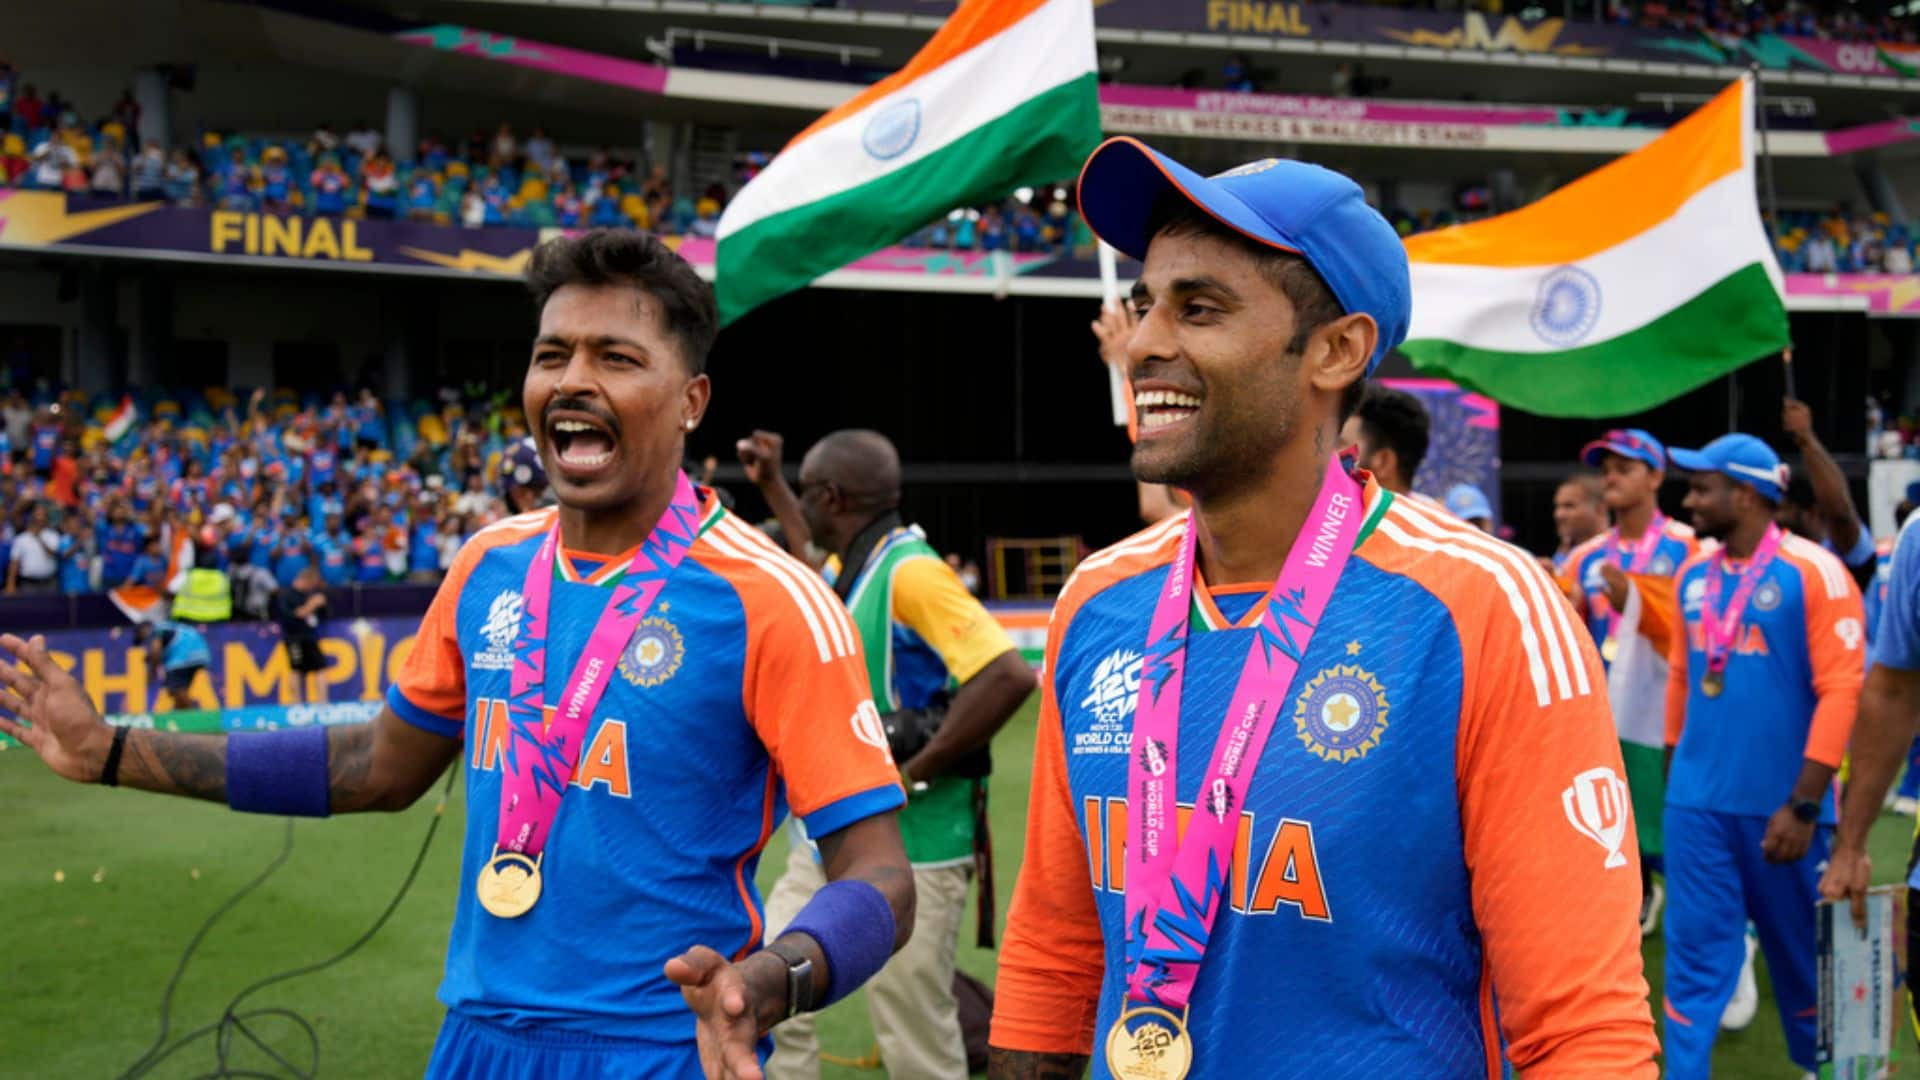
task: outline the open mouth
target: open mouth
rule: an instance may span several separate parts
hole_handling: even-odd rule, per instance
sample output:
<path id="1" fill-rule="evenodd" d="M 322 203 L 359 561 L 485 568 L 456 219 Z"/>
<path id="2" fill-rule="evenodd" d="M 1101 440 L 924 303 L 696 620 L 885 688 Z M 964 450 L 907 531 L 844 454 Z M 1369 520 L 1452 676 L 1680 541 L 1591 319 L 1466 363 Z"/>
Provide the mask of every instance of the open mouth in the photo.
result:
<path id="1" fill-rule="evenodd" d="M 550 417 L 548 425 L 548 433 L 556 464 L 569 473 L 588 473 L 604 467 L 613 461 L 618 443 L 611 428 L 597 418 L 581 413 L 569 413 Z"/>
<path id="2" fill-rule="evenodd" d="M 1187 420 L 1197 413 L 1201 400 L 1196 396 L 1176 391 L 1160 390 L 1137 391 L 1134 401 L 1139 430 L 1142 435 L 1157 432 Z"/>

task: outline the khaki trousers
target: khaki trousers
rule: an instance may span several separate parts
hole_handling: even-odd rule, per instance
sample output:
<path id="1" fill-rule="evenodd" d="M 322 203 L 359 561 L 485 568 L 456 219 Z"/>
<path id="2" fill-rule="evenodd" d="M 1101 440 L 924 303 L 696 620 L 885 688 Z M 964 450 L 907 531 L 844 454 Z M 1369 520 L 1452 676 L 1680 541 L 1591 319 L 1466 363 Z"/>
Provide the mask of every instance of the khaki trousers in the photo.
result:
<path id="1" fill-rule="evenodd" d="M 968 1074 L 956 1003 L 952 990 L 958 936 L 965 909 L 971 865 L 915 869 L 916 911 L 912 938 L 865 987 L 871 1023 L 876 1036 L 887 1076 L 893 1080 L 963 1080 Z M 811 845 L 794 843 L 784 873 L 766 900 L 766 941 L 775 940 L 827 879 Z M 766 1069 L 769 1080 L 818 1080 L 819 1054 L 813 1014 L 801 1014 L 772 1029 L 776 1049 Z"/>

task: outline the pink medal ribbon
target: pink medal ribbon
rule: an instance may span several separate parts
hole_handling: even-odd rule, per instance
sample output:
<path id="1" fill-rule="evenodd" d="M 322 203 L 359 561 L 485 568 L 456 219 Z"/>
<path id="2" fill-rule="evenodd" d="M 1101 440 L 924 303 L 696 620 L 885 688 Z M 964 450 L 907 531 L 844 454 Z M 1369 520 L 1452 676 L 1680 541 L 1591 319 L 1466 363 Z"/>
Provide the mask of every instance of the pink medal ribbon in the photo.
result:
<path id="1" fill-rule="evenodd" d="M 1182 1009 L 1188 1003 L 1225 888 L 1241 807 L 1283 701 L 1355 544 L 1363 520 L 1363 492 L 1336 455 L 1328 464 L 1320 491 L 1272 589 L 1228 708 L 1183 839 L 1177 841 L 1176 793 L 1180 704 L 1199 523 L 1190 510 L 1179 550 L 1150 623 L 1128 770 L 1129 814 L 1125 903 L 1128 998 L 1163 1008 Z"/>
<path id="2" fill-rule="evenodd" d="M 547 534 L 528 568 L 519 633 L 514 642 L 507 743 L 504 751 L 497 841 L 499 850 L 533 857 L 541 854 L 577 761 L 593 711 L 602 696 L 631 635 L 686 554 L 696 535 L 700 510 L 696 490 L 682 471 L 677 476 L 675 495 L 654 529 L 638 548 L 597 621 L 549 720 L 545 690 L 549 604 L 559 539 L 558 521 Z"/>
<path id="3" fill-rule="evenodd" d="M 1722 593 L 1726 550 L 1724 545 L 1713 553 L 1707 567 L 1702 619 L 1703 646 L 1709 672 L 1724 674 L 1748 602 L 1764 576 L 1782 541 L 1784 535 L 1778 526 L 1770 524 L 1754 552 L 1723 614 L 1716 614 Z"/>
<path id="4" fill-rule="evenodd" d="M 1628 574 L 1645 573 L 1663 537 L 1667 518 L 1656 509 L 1651 520 L 1639 539 L 1630 544 L 1624 562 L 1619 552 L 1623 542 L 1617 526 L 1609 529 L 1609 542 L 1604 546 L 1605 559 Z M 1607 638 L 1613 638 L 1622 614 L 1618 611 L 1610 610 L 1607 619 Z"/>

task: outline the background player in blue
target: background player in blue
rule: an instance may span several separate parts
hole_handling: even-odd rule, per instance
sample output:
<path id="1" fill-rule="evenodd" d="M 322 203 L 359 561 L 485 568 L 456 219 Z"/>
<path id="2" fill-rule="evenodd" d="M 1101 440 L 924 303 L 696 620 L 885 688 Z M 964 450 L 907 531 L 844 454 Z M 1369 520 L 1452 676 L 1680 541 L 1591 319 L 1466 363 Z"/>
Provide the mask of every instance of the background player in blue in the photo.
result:
<path id="1" fill-rule="evenodd" d="M 429 1074 L 463 1078 L 757 1076 L 762 1034 L 790 1011 L 842 995 L 880 967 L 914 919 L 911 877 L 892 811 L 904 801 L 866 685 L 854 631 L 821 582 L 723 510 L 709 491 L 701 497 L 700 534 L 609 672 L 543 855 L 544 900 L 511 920 L 480 911 L 473 883 L 496 838 L 512 652 L 529 565 L 558 522 L 549 670 L 570 671 L 610 594 L 591 580 L 622 570 L 674 496 L 686 433 L 699 423 L 710 394 L 703 366 L 717 323 L 710 287 L 650 235 L 621 232 L 557 239 L 537 250 L 528 270 L 541 316 L 523 393 L 560 506 L 502 521 L 467 543 L 435 600 L 385 706 L 373 723 L 225 736 L 109 728 L 79 683 L 52 660 L 43 640 L 0 635 L 0 731 L 24 741 L 63 777 L 217 800 L 242 810 L 313 815 L 408 806 L 456 759 L 466 762 L 468 834 L 441 998 L 449 1007 Z M 791 805 L 819 839 L 830 885 L 785 936 L 761 949 L 761 902 L 752 884 L 759 850 Z"/>
<path id="2" fill-rule="evenodd" d="M 1773 524 L 1786 476 L 1776 454 L 1756 437 L 1732 433 L 1697 451 L 1673 450 L 1672 462 L 1691 473 L 1685 505 L 1700 536 L 1721 541 L 1723 548 L 1696 556 L 1679 573 L 1678 588 L 1686 632 L 1673 638 L 1667 698 L 1667 740 L 1670 755 L 1664 832 L 1667 889 L 1665 1041 L 1667 1077 L 1706 1077 L 1719 1019 L 1733 993 L 1744 957 L 1744 923 L 1751 919 L 1764 952 L 1791 1058 L 1805 1070 L 1815 1067 L 1815 939 L 1813 914 L 1819 867 L 1826 858 L 1834 815 L 1832 779 L 1844 753 L 1859 696 L 1864 638 L 1859 590 L 1834 554 Z M 1711 633 L 1708 620 L 1732 625 L 1730 635 Z"/>
<path id="3" fill-rule="evenodd" d="M 1827 869 L 1820 883 L 1821 894 L 1828 899 L 1849 901 L 1855 923 L 1865 930 L 1865 894 L 1871 884 L 1872 870 L 1866 838 L 1895 774 L 1920 731 L 1920 520 L 1911 514 L 1897 536 L 1879 625 L 1872 647 L 1872 663 L 1860 696 L 1859 713 L 1849 748 L 1850 775 Z M 1915 853 L 1909 856 L 1906 953 L 1910 1011 L 1915 1009 L 1914 991 L 1920 982 L 1920 924 L 1913 897 L 1915 869 L 1920 867 L 1920 839 L 1917 835 Z M 1920 1032 L 1920 1011 L 1913 1021 Z"/>
<path id="4" fill-rule="evenodd" d="M 1278 725 L 1237 801 L 1238 834 L 1187 1016 L 1195 1078 L 1499 1077 L 1506 1058 L 1525 1076 L 1651 1078 L 1655 1048 L 1634 916 L 1640 894 L 1631 816 L 1596 653 L 1550 580 L 1530 557 L 1442 511 L 1385 490 L 1362 473 L 1353 552 L 1279 705 Z M 1404 336 L 1409 307 L 1405 248 L 1348 177 L 1297 161 L 1267 159 L 1206 179 L 1133 139 L 1107 141 L 1082 170 L 1079 205 L 1100 237 L 1144 263 L 1131 300 L 1140 318 L 1127 343 L 1140 432 L 1132 460 L 1137 479 L 1188 490 L 1194 508 L 1083 561 L 1052 611 L 1024 854 L 997 979 L 989 1077 L 1078 1076 L 1127 999 L 1126 904 L 1141 852 L 1129 852 L 1130 768 L 1150 620 L 1179 550 L 1197 551 L 1174 776 L 1175 817 L 1195 799 L 1264 603 L 1305 524 L 1368 372 Z M 1104 1055 L 1093 1056 L 1094 1076 L 1111 1075 Z"/>
<path id="5" fill-rule="evenodd" d="M 1642 886 L 1641 928 L 1644 936 L 1656 931 L 1665 889 L 1653 875 L 1662 868 L 1663 742 L 1662 700 L 1667 675 L 1665 658 L 1676 623 L 1670 578 L 1697 550 L 1692 528 L 1661 513 L 1657 497 L 1665 478 L 1665 449 L 1659 440 L 1641 428 L 1610 430 L 1582 448 L 1581 463 L 1600 469 L 1602 494 L 1614 522 L 1571 551 L 1562 568 L 1570 595 L 1585 621 L 1608 672 L 1608 692 L 1636 814 L 1641 856 Z M 1742 1001 L 1753 984 L 1750 974 L 1742 981 Z"/>

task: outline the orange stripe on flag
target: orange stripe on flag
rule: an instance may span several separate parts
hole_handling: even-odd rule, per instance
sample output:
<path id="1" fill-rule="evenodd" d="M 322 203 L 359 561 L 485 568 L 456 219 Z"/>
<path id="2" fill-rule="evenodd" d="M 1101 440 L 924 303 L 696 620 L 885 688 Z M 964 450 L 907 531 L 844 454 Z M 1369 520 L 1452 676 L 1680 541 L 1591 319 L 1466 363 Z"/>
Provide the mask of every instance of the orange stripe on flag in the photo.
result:
<path id="1" fill-rule="evenodd" d="M 858 112 L 1009 28 L 1053 0 L 967 0 L 955 11 L 920 51 L 903 68 L 817 119 L 787 144 L 788 149 L 799 144 L 816 132 Z"/>
<path id="2" fill-rule="evenodd" d="M 1417 262 L 1505 267 L 1565 264 L 1602 252 L 1665 221 L 1704 187 L 1746 166 L 1744 143 L 1746 89 L 1744 79 L 1733 84 L 1659 138 L 1523 208 L 1481 222 L 1415 235 L 1405 242 L 1410 260 Z"/>

